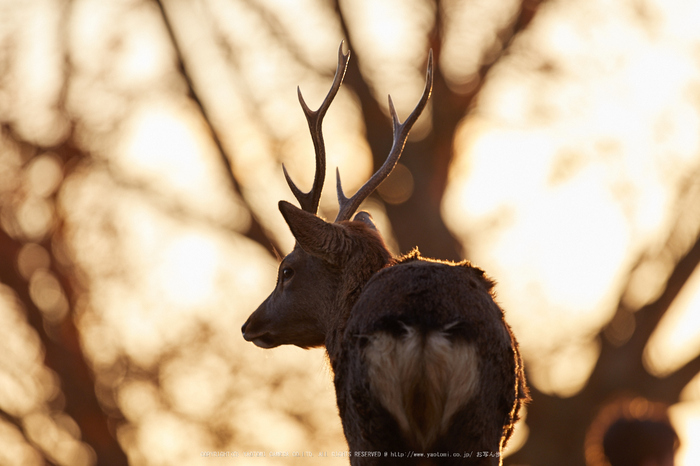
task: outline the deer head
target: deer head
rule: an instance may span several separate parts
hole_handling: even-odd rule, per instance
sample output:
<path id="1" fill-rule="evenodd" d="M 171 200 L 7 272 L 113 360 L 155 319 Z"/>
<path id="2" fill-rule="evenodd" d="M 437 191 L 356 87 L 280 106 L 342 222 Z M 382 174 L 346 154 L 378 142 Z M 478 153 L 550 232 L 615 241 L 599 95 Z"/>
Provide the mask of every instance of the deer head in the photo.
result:
<path id="1" fill-rule="evenodd" d="M 299 101 L 307 119 L 316 154 L 316 170 L 312 189 L 305 193 L 295 185 L 283 166 L 284 175 L 301 208 L 280 200 L 279 208 L 296 241 L 293 251 L 284 258 L 279 267 L 276 288 L 249 318 L 242 328 L 244 338 L 262 348 L 270 348 L 285 344 L 291 344 L 304 348 L 324 345 L 341 331 L 349 311 L 364 285 L 374 273 L 391 262 L 391 255 L 367 212 L 360 212 L 350 220 L 360 205 L 390 174 L 398 162 L 410 130 L 427 104 L 432 88 L 432 50 L 429 55 L 425 88 L 418 103 L 404 123 L 400 122 L 390 96 L 389 105 L 393 128 L 393 143 L 385 162 L 353 196 L 347 198 L 343 192 L 340 174 L 336 169 L 339 211 L 333 224 L 316 216 L 325 176 L 325 149 L 322 131 L 322 121 L 343 80 L 350 54 L 344 54 L 342 41 L 338 53 L 338 63 L 332 86 L 318 110 L 309 110 L 298 88 Z"/>

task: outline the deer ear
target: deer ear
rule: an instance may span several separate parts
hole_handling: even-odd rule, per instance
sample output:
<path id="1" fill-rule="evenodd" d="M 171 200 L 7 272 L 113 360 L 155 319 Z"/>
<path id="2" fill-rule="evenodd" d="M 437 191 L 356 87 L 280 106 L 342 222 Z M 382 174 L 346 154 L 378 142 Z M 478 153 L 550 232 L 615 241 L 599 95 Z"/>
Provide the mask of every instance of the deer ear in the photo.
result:
<path id="1" fill-rule="evenodd" d="M 366 225 L 372 229 L 372 230 L 377 231 L 376 225 L 374 223 L 372 217 L 368 212 L 364 211 L 360 211 L 354 216 L 353 221 L 359 221 L 366 224 Z"/>
<path id="2" fill-rule="evenodd" d="M 297 242 L 302 249 L 308 253 L 334 264 L 340 264 L 350 248 L 349 240 L 342 226 L 327 222 L 313 214 L 305 211 L 285 201 L 279 201 L 279 209 Z"/>

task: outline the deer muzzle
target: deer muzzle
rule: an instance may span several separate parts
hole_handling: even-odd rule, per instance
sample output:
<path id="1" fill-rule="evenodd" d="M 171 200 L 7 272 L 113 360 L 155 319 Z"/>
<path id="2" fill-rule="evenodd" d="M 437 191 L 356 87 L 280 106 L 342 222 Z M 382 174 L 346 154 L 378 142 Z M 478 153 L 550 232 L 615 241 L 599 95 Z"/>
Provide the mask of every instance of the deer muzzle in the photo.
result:
<path id="1" fill-rule="evenodd" d="M 255 329 L 256 325 L 254 320 L 255 314 L 253 314 L 243 325 L 241 329 L 244 340 L 254 343 L 258 347 L 267 349 L 279 346 L 279 343 L 275 343 L 275 337 L 270 333 L 264 329 Z"/>

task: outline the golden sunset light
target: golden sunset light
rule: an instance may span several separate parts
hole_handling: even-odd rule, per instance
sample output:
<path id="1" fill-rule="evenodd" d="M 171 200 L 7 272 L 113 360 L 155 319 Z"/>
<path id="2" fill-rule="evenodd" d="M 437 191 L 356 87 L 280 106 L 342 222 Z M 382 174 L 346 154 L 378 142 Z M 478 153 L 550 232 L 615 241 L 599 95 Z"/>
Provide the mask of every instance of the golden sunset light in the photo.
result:
<path id="1" fill-rule="evenodd" d="M 331 222 L 337 214 L 336 167 L 347 196 L 353 195 L 382 163 L 392 145 L 389 93 L 402 122 L 409 116 L 425 86 L 428 50 L 432 48 L 435 75 L 431 98 L 413 130 L 394 173 L 360 208 L 369 211 L 390 250 L 398 256 L 418 247 L 425 257 L 470 261 L 496 281 L 496 298 L 519 343 L 532 396 L 504 453 L 503 464 L 594 466 L 600 445 L 591 446 L 598 413 L 617 399 L 645 400 L 638 419 L 651 419 L 652 407 L 661 406 L 680 440 L 674 465 L 692 466 L 700 454 L 700 6 L 684 1 L 406 1 L 122 0 L 110 1 L 0 0 L 0 355 L 0 465 L 348 465 L 330 358 L 321 348 L 305 350 L 289 345 L 265 350 L 242 338 L 241 327 L 275 287 L 279 261 L 296 243 L 278 208 L 280 199 L 298 204 L 284 179 L 282 164 L 301 191 L 309 191 L 314 179 L 314 148 L 296 90 L 313 111 L 320 106 L 333 80 L 339 44 L 351 54 L 345 80 L 323 121 L 326 155 L 325 187 L 317 215 Z"/>

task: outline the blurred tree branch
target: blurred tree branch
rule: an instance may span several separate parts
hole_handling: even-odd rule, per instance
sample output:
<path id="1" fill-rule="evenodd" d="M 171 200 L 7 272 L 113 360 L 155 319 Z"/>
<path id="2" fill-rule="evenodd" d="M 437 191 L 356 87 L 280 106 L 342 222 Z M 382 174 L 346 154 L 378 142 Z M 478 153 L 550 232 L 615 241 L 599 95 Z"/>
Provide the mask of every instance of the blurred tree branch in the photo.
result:
<path id="1" fill-rule="evenodd" d="M 44 365 L 55 373 L 59 380 L 60 395 L 52 401 L 54 410 L 64 412 L 74 420 L 80 428 L 81 437 L 77 439 L 88 445 L 94 450 L 98 464 L 119 466 L 128 464 L 127 458 L 116 438 L 116 426 L 125 419 L 116 407 L 106 414 L 96 395 L 94 375 L 84 356 L 79 331 L 76 326 L 76 305 L 82 293 L 75 268 L 66 262 L 71 259 L 64 255 L 59 259 L 56 254 L 56 248 L 66 247 L 63 232 L 64 222 L 56 208 L 56 215 L 47 235 L 38 243 L 48 253 L 50 261 L 49 270 L 58 281 L 68 302 L 68 312 L 59 322 L 53 323 L 47 321 L 33 300 L 30 290 L 30 281 L 20 274 L 18 261 L 19 253 L 28 242 L 25 238 L 13 236 L 0 227 L 0 281 L 12 288 L 26 312 L 28 322 L 38 335 L 44 350 Z M 56 155 L 61 161 L 63 181 L 82 162 L 90 157 L 81 147 L 75 137 L 76 122 L 72 120 L 66 106 L 69 84 L 74 71 L 67 45 L 69 18 L 72 11 L 70 3 L 63 6 L 60 11 L 59 50 L 62 58 L 61 83 L 55 107 L 61 118 L 68 120 L 68 129 L 61 140 L 50 146 L 45 146 L 23 139 L 14 129 L 11 122 L 1 122 L 0 134 L 15 145 L 24 157 L 25 169 L 33 157 L 49 152 Z M 35 445 L 49 463 L 52 453 Z M 55 205 L 60 186 L 51 197 L 51 202 Z M 25 434 L 26 439 L 31 442 L 30 437 Z"/>
<path id="2" fill-rule="evenodd" d="M 52 252 L 52 236 L 40 243 L 51 255 L 51 270 L 59 280 L 68 299 L 70 312 L 57 324 L 51 324 L 45 321 L 40 310 L 34 303 L 30 293 L 30 283 L 20 275 L 16 266 L 19 253 L 25 243 L 8 235 L 4 230 L 0 229 L 0 281 L 13 289 L 26 311 L 28 323 L 35 329 L 45 350 L 44 362 L 48 368 L 55 372 L 61 382 L 61 392 L 65 401 L 62 410 L 76 421 L 81 428 L 82 440 L 94 449 L 99 464 L 112 465 L 127 465 L 127 458 L 112 434 L 118 420 L 113 416 L 118 413 L 112 413 L 111 420 L 105 415 L 95 393 L 93 375 L 83 356 L 79 334 L 74 321 L 74 314 L 76 294 L 73 288 L 73 282 L 59 265 Z"/>
<path id="3" fill-rule="evenodd" d="M 218 134 L 218 130 L 213 123 L 206 106 L 201 99 L 187 67 L 186 62 L 170 17 L 162 0 L 154 0 L 160 12 L 176 57 L 177 67 L 187 86 L 189 98 L 195 103 L 209 129 L 212 140 L 215 145 L 221 161 L 225 169 L 226 176 L 233 190 L 245 200 L 244 196 L 230 160 Z M 255 211 L 248 206 L 251 217 L 251 224 L 245 236 L 257 242 L 269 251 L 271 255 L 275 255 L 275 250 L 282 250 L 273 238 L 265 234 L 264 230 L 256 217 Z"/>
<path id="4" fill-rule="evenodd" d="M 629 343 L 634 346 L 636 351 L 641 352 L 659 323 L 670 307 L 689 278 L 700 262 L 700 237 L 698 237 L 693 245 L 690 249 L 678 262 L 672 272 L 661 295 L 653 302 L 643 307 L 635 313 L 636 325 L 637 329 L 633 335 Z M 618 312 L 622 312 L 625 305 L 621 303 Z"/>
<path id="5" fill-rule="evenodd" d="M 517 34 L 528 27 L 541 3 L 539 0 L 525 0 L 520 5 L 518 12 L 508 25 L 496 34 L 498 41 L 503 44 L 494 60 L 483 61 L 477 77 L 478 83 L 467 92 L 459 93 L 448 85 L 439 65 L 434 69 L 434 85 L 432 95 L 432 132 L 420 141 L 407 141 L 401 162 L 408 167 L 415 179 L 414 195 L 405 202 L 397 205 L 387 204 L 386 209 L 400 248 L 404 252 L 418 245 L 425 255 L 443 259 L 460 260 L 468 255 L 445 225 L 441 215 L 441 205 L 449 169 L 454 153 L 455 135 L 460 123 L 474 103 L 488 72 L 508 50 Z M 375 167 L 382 166 L 391 144 L 391 122 L 375 98 L 361 70 L 362 57 L 355 54 L 349 64 L 345 81 L 354 91 L 359 98 L 368 141 L 371 148 Z M 433 51 L 435 63 L 439 64 L 445 30 L 443 22 L 446 13 L 441 0 L 434 0 L 435 14 L 433 20 L 433 28 L 429 35 L 429 43 Z M 339 0 L 335 0 L 334 4 L 349 49 L 353 49 L 353 32 L 349 28 Z M 420 228 L 414 227 L 420 218 Z"/>
<path id="6" fill-rule="evenodd" d="M 621 317 L 634 319 L 636 323 L 634 332 L 628 340 L 620 345 L 613 344 L 606 335 L 604 327 L 596 337 L 601 344 L 601 350 L 594 368 L 583 390 L 572 397 L 562 398 L 541 392 L 536 385 L 530 384 L 532 400 L 527 412 L 527 423 L 532 426 L 527 442 L 523 448 L 512 456 L 512 461 L 519 463 L 544 464 L 556 464 L 585 465 L 583 445 L 587 429 L 596 414 L 596 409 L 618 396 L 625 395 L 637 395 L 670 405 L 678 401 L 681 391 L 700 371 L 700 353 L 666 377 L 658 377 L 650 373 L 643 363 L 644 351 L 652 334 L 678 294 L 700 263 L 700 234 L 690 248 L 676 264 L 666 283 L 661 295 L 635 312 L 624 303 L 624 290 L 613 320 Z M 667 250 L 674 247 L 675 238 L 671 237 L 666 246 Z M 631 288 L 631 281 L 626 288 Z"/>

